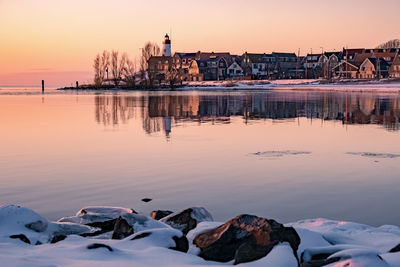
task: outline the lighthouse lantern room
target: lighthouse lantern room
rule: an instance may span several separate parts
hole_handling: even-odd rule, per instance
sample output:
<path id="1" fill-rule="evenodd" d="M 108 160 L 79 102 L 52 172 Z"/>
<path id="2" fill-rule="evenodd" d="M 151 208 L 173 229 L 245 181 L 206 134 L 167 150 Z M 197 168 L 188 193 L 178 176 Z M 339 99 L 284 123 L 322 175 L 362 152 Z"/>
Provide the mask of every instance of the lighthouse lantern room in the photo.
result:
<path id="1" fill-rule="evenodd" d="M 171 40 L 169 39 L 169 35 L 167 34 L 166 33 L 165 38 L 163 44 L 163 56 L 165 56 L 170 57 L 171 55 Z"/>

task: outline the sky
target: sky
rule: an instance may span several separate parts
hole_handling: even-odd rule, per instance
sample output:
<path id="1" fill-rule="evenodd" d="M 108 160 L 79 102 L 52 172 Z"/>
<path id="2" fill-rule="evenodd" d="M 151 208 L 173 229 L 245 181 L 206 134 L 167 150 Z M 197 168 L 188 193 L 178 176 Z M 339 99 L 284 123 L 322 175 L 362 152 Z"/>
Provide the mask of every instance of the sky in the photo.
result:
<path id="1" fill-rule="evenodd" d="M 400 38 L 400 30 L 398 23 L 400 0 L 377 1 L 373 0 L 257 0 L 204 0 L 200 1 L 184 0 L 145 0 L 116 0 L 112 1 L 96 0 L 0 0 L 0 86 L 30 86 L 40 85 L 42 79 L 46 79 L 46 85 L 55 86 L 68 86 L 78 81 L 82 84 L 91 82 L 93 77 L 92 69 L 93 57 L 104 50 L 116 50 L 127 53 L 133 59 L 139 57 L 140 49 L 148 41 L 156 42 L 161 46 L 165 33 L 171 33 L 172 52 L 210 51 L 240 54 L 246 52 L 299 52 L 303 55 L 311 51 L 340 50 L 344 47 L 374 47 L 387 40 Z"/>

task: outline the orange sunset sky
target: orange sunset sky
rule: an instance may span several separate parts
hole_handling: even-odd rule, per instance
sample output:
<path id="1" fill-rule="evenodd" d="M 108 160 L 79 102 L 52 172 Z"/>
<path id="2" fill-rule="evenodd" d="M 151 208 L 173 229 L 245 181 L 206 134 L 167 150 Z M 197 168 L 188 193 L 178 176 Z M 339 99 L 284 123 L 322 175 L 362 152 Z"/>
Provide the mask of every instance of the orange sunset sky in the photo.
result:
<path id="1" fill-rule="evenodd" d="M 128 53 L 131 58 L 138 57 L 141 48 L 146 41 L 152 41 L 161 44 L 164 34 L 172 30 L 172 50 L 185 52 L 208 51 L 220 52 L 227 51 L 237 54 L 247 52 L 297 52 L 299 48 L 302 55 L 310 51 L 319 52 L 322 46 L 324 50 L 341 50 L 344 46 L 353 47 L 374 47 L 390 39 L 400 38 L 399 16 L 400 0 L 387 0 L 383 1 L 369 0 L 251 0 L 244 1 L 234 0 L 204 0 L 200 1 L 182 0 L 129 0 L 116 0 L 112 1 L 94 0 L 77 1 L 71 0 L 0 0 L 0 86 L 14 85 L 18 86 L 39 85 L 41 80 L 45 79 L 47 85 L 56 86 L 69 85 L 77 80 L 81 83 L 92 82 L 92 62 L 95 55 L 103 50 L 117 50 Z"/>

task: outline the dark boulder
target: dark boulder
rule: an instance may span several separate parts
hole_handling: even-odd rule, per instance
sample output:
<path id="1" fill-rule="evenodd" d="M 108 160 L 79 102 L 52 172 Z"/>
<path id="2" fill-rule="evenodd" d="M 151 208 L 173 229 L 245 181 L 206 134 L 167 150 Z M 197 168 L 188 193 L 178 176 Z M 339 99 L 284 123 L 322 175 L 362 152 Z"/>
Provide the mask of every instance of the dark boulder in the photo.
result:
<path id="1" fill-rule="evenodd" d="M 312 260 L 305 262 L 304 262 L 299 266 L 304 267 L 322 267 L 330 264 L 336 262 L 337 262 L 341 259 L 338 257 L 335 257 L 331 258 L 328 259 L 326 258 L 321 259 L 317 258 L 313 258 Z"/>
<path id="2" fill-rule="evenodd" d="M 152 201 L 152 199 L 148 198 L 145 198 L 141 199 L 141 201 L 146 202 L 146 203 Z"/>
<path id="3" fill-rule="evenodd" d="M 25 227 L 36 232 L 43 232 L 47 229 L 48 225 L 48 222 L 43 220 L 37 220 L 39 221 L 32 222 L 25 224 Z"/>
<path id="4" fill-rule="evenodd" d="M 170 247 L 170 249 L 171 249 L 182 252 L 186 253 L 188 251 L 189 247 L 189 243 L 186 237 L 186 236 L 182 235 L 184 236 L 178 237 L 179 236 L 174 236 L 173 239 L 175 242 L 176 246 L 174 247 Z"/>
<path id="5" fill-rule="evenodd" d="M 192 207 L 179 212 L 172 213 L 166 217 L 162 218 L 160 221 L 167 224 L 176 229 L 181 230 L 185 236 L 190 230 L 196 228 L 197 224 L 203 221 L 214 221 L 211 215 L 206 209 L 197 207 Z"/>
<path id="6" fill-rule="evenodd" d="M 53 244 L 63 240 L 67 238 L 67 236 L 65 235 L 60 234 L 62 235 L 54 235 L 51 240 L 51 241 L 49 242 Z"/>
<path id="7" fill-rule="evenodd" d="M 95 243 L 88 245 L 87 248 L 88 249 L 106 248 L 107 249 L 110 251 L 114 251 L 113 250 L 110 246 L 104 244 L 98 243 Z"/>
<path id="8" fill-rule="evenodd" d="M 398 244 L 398 245 L 391 249 L 389 252 L 392 253 L 400 252 L 400 244 Z"/>
<path id="9" fill-rule="evenodd" d="M 134 236 L 131 240 L 136 240 L 141 239 L 147 237 L 151 235 L 151 232 L 145 232 Z"/>
<path id="10" fill-rule="evenodd" d="M 235 260 L 235 264 L 247 262 L 259 259 L 265 256 L 280 242 L 288 242 L 293 250 L 294 254 L 297 260 L 297 250 L 300 243 L 300 238 L 294 228 L 290 227 L 285 227 L 281 224 L 275 221 L 251 215 L 239 215 L 217 228 L 210 231 L 197 235 L 192 242 L 201 250 L 199 256 L 206 260 L 210 260 L 224 262 Z"/>
<path id="11" fill-rule="evenodd" d="M 155 210 L 157 211 L 152 211 L 150 215 L 153 219 L 158 220 L 159 220 L 173 213 L 172 211 L 166 210 Z"/>
<path id="12" fill-rule="evenodd" d="M 116 220 L 113 231 L 112 239 L 122 239 L 133 234 L 134 233 L 134 229 L 133 228 L 124 218 L 120 217 Z"/>
<path id="13" fill-rule="evenodd" d="M 10 238 L 13 239 L 19 239 L 24 242 L 28 244 L 31 244 L 30 240 L 23 234 L 20 234 L 16 235 L 11 235 Z"/>

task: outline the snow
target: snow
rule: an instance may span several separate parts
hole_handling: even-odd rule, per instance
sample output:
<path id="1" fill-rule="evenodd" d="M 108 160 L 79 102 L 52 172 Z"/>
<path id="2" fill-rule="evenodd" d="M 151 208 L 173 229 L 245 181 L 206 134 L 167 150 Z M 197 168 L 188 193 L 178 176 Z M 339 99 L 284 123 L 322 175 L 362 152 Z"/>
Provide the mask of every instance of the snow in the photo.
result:
<path id="1" fill-rule="evenodd" d="M 168 249 L 175 246 L 174 237 L 181 237 L 183 233 L 161 222 L 152 219 L 146 216 L 132 213 L 130 209 L 114 207 L 94 207 L 84 208 L 85 212 L 79 211 L 76 216 L 66 217 L 59 222 L 50 222 L 32 210 L 17 206 L 1 206 L 0 211 L 0 257 L 2 266 L 140 266 L 213 266 L 230 265 L 234 262 L 222 263 L 206 261 L 197 256 L 199 250 L 192 242 L 196 235 L 220 226 L 224 222 L 201 221 L 196 227 L 187 234 L 190 250 L 186 253 Z M 320 219 L 303 220 L 285 225 L 293 226 L 299 234 L 301 241 L 298 251 L 298 257 L 309 261 L 313 255 L 324 253 L 329 254 L 329 258 L 340 257 L 340 261 L 327 266 L 364 266 L 378 266 L 400 267 L 400 253 L 388 253 L 389 250 L 400 243 L 400 227 L 387 225 L 375 227 L 349 222 Z M 98 229 L 83 225 L 82 222 L 89 223 L 97 220 L 114 218 L 121 215 L 132 223 L 135 229 L 134 234 L 122 240 L 111 240 L 109 236 L 97 237 L 80 237 L 79 232 L 94 231 Z M 274 266 L 285 267 L 298 266 L 296 258 L 293 254 L 291 247 L 286 243 L 280 243 L 265 257 L 255 261 L 243 264 L 240 266 Z M 56 233 L 76 233 L 67 236 L 64 240 L 52 244 L 48 241 Z M 31 244 L 25 243 L 18 239 L 12 239 L 8 236 L 23 234 L 30 240 Z M 88 249 L 94 243 L 109 246 L 112 251 L 104 247 Z M 193 215 L 202 218 L 209 217 L 204 213 Z M 43 244 L 35 245 L 37 240 Z"/>
<path id="2" fill-rule="evenodd" d="M 219 90 L 223 91 L 236 90 L 283 90 L 306 91 L 328 91 L 351 92 L 369 92 L 392 93 L 400 93 L 400 81 L 397 80 L 393 81 L 389 80 L 371 81 L 352 80 L 336 82 L 337 83 L 326 83 L 322 80 L 304 79 L 292 79 L 288 80 L 252 80 L 230 81 L 213 81 L 191 82 L 186 83 L 180 90 L 205 90 L 212 91 Z"/>

